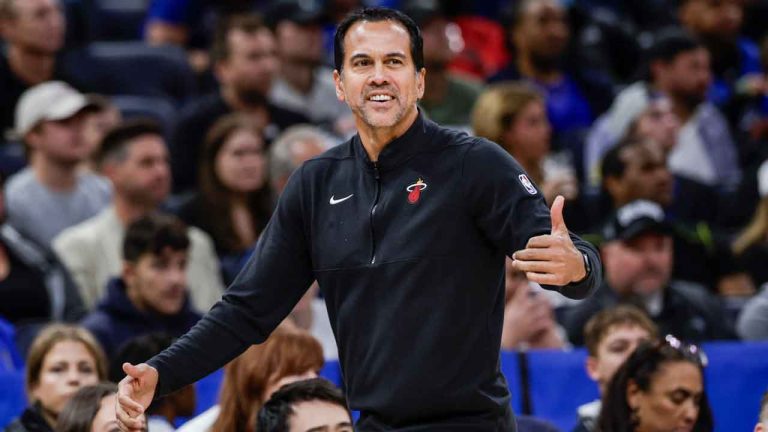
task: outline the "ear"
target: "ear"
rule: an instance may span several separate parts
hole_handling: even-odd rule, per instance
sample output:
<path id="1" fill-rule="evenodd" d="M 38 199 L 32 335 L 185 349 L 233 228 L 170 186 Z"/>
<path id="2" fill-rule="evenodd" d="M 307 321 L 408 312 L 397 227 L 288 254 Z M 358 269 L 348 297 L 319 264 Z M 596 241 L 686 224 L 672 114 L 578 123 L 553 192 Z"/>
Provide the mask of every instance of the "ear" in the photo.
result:
<path id="1" fill-rule="evenodd" d="M 333 77 L 335 86 L 335 90 L 336 96 L 339 101 L 345 102 L 346 98 L 342 80 L 341 74 L 336 68 L 333 72 Z"/>
<path id="2" fill-rule="evenodd" d="M 592 356 L 588 356 L 585 363 L 585 368 L 588 375 L 594 382 L 599 382 L 599 375 L 597 370 L 598 362 L 597 358 Z"/>
<path id="3" fill-rule="evenodd" d="M 626 395 L 627 402 L 630 408 L 633 410 L 638 408 L 641 396 L 641 390 L 633 380 L 629 380 L 627 384 Z"/>
<path id="4" fill-rule="evenodd" d="M 123 263 L 122 272 L 121 276 L 124 282 L 125 282 L 126 288 L 133 286 L 133 282 L 136 277 L 136 263 L 132 263 L 124 260 Z"/>
<path id="5" fill-rule="evenodd" d="M 423 97 L 425 91 L 425 87 L 426 69 L 422 67 L 417 73 L 417 100 L 421 100 Z"/>

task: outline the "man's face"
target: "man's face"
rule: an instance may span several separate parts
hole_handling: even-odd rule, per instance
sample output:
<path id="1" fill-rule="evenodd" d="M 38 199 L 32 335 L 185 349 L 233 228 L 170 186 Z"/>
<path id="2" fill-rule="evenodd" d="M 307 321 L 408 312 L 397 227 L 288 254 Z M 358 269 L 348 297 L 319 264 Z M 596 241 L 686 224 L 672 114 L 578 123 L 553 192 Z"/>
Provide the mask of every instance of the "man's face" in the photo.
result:
<path id="1" fill-rule="evenodd" d="M 119 124 L 122 118 L 120 111 L 113 106 L 99 112 L 92 112 L 86 117 L 83 126 L 83 138 L 86 142 L 89 148 L 89 155 L 97 151 L 102 140 L 108 131 Z"/>
<path id="2" fill-rule="evenodd" d="M 152 134 L 146 134 L 137 137 L 127 143 L 125 158 L 121 161 L 110 161 L 105 164 L 104 173 L 113 183 L 116 193 L 120 194 L 127 198 L 130 202 L 149 207 L 157 207 L 166 199 L 170 191 L 170 179 L 169 157 L 164 141 L 160 136 Z"/>
<path id="3" fill-rule="evenodd" d="M 67 119 L 54 121 L 44 121 L 26 135 L 26 140 L 30 147 L 44 157 L 59 164 L 66 165 L 77 165 L 88 157 L 91 150 L 88 144 L 83 138 L 83 124 L 87 114 L 81 112 Z"/>
<path id="4" fill-rule="evenodd" d="M 710 63 L 710 54 L 705 48 L 701 47 L 696 49 L 680 53 L 670 63 L 656 62 L 656 81 L 664 92 L 677 101 L 685 103 L 691 109 L 705 101 L 712 79 Z"/>
<path id="5" fill-rule="evenodd" d="M 123 271 L 123 278 L 126 284 L 129 298 L 139 310 L 149 310 L 164 315 L 174 315 L 180 312 L 186 298 L 186 280 L 187 252 L 174 250 L 167 248 L 159 254 L 145 253 L 134 263 L 125 263 Z"/>
<path id="6" fill-rule="evenodd" d="M 623 192 L 624 200 L 628 202 L 640 199 L 650 200 L 664 206 L 672 202 L 673 190 L 672 177 L 666 165 L 666 157 L 658 144 L 650 142 L 635 145 L 625 150 L 621 156 L 625 164 L 624 176 L 618 181 Z"/>
<path id="7" fill-rule="evenodd" d="M 598 383 L 601 394 L 604 394 L 611 379 L 615 373 L 631 354 L 640 343 L 650 340 L 651 336 L 647 330 L 639 326 L 632 324 L 619 324 L 608 328 L 607 332 L 597 346 L 597 354 L 593 357 L 591 356 L 587 358 L 587 371 L 590 377 Z"/>
<path id="8" fill-rule="evenodd" d="M 621 295 L 634 295 L 647 296 L 663 289 L 670 280 L 673 261 L 673 243 L 671 237 L 657 233 L 646 233 L 625 241 L 613 241 L 603 245 L 602 254 L 607 282 L 612 289 Z"/>
<path id="9" fill-rule="evenodd" d="M 293 412 L 289 419 L 289 428 L 290 432 L 352 432 L 353 430 L 351 419 L 347 411 L 341 406 L 324 401 L 318 400 L 313 400 L 296 403 L 292 408 Z"/>
<path id="10" fill-rule="evenodd" d="M 689 0 L 680 10 L 681 21 L 688 29 L 699 36 L 724 40 L 734 40 L 739 34 L 743 20 L 743 0 Z"/>
<path id="11" fill-rule="evenodd" d="M 552 67 L 559 59 L 565 50 L 569 41 L 570 33 L 566 12 L 562 5 L 556 0 L 535 0 L 529 2 L 523 10 L 517 26 L 513 31 L 512 37 L 515 48 L 522 54 L 528 54 L 536 65 L 548 67 Z"/>
<path id="12" fill-rule="evenodd" d="M 334 71 L 337 97 L 347 103 L 355 116 L 358 128 L 395 128 L 403 123 L 416 108 L 416 103 L 423 95 L 425 70 L 416 71 L 411 54 L 409 34 L 403 26 L 392 21 L 382 21 L 374 22 L 360 21 L 351 26 L 344 39 L 344 61 L 342 71 Z"/>
<path id="13" fill-rule="evenodd" d="M 253 94 L 265 97 L 271 87 L 274 76 L 278 67 L 275 41 L 273 35 L 268 29 L 264 28 L 252 33 L 247 33 L 240 30 L 232 30 L 227 37 L 227 42 L 229 46 L 229 57 L 218 64 L 217 69 L 218 75 L 223 84 L 233 87 L 238 95 L 247 97 Z"/>
<path id="14" fill-rule="evenodd" d="M 65 17 L 61 6 L 58 0 L 14 0 L 12 5 L 16 15 L 9 20 L 0 22 L 0 30 L 4 39 L 22 49 L 36 54 L 53 55 L 63 47 L 66 26 Z"/>
<path id="15" fill-rule="evenodd" d="M 316 24 L 301 25 L 290 21 L 282 21 L 276 28 L 276 36 L 279 55 L 284 63 L 291 64 L 305 64 L 311 66 L 319 65 L 322 61 L 323 51 L 322 43 L 323 39 L 322 32 L 322 28 Z"/>
<path id="16" fill-rule="evenodd" d="M 680 121 L 677 115 L 673 112 L 671 101 L 666 97 L 658 97 L 651 101 L 645 112 L 637 119 L 637 123 L 635 127 L 637 136 L 650 139 L 659 144 L 663 153 L 668 154 L 676 144 L 678 134 L 680 127 Z"/>

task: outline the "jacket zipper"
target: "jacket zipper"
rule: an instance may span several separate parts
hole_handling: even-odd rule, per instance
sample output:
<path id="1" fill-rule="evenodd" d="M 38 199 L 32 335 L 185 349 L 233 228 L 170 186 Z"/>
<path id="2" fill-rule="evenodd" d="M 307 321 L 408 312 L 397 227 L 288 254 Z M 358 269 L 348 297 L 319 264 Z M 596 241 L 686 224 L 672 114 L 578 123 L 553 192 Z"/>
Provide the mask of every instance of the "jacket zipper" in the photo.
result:
<path id="1" fill-rule="evenodd" d="M 370 213 L 370 220 L 371 242 L 371 255 L 370 264 L 375 264 L 376 256 L 375 257 L 376 246 L 375 237 L 374 222 L 374 218 L 377 207 L 380 194 L 380 176 L 378 164 L 375 160 L 373 163 L 375 182 L 376 180 L 376 189 L 374 201 Z"/>

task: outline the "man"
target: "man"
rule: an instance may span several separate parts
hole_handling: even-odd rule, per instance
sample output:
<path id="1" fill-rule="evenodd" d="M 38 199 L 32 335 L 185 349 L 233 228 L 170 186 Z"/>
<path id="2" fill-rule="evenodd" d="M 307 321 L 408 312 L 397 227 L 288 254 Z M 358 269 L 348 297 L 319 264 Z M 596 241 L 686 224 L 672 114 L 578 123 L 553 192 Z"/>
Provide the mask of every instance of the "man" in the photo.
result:
<path id="1" fill-rule="evenodd" d="M 424 119 L 417 110 L 417 99 L 423 95 L 425 71 L 418 27 L 404 14 L 384 7 L 358 10 L 339 25 L 335 38 L 336 96 L 348 103 L 355 116 L 358 135 L 303 165 L 289 180 L 272 218 L 243 272 L 213 309 L 190 334 L 144 365 L 124 365 L 129 376 L 121 382 L 119 416 L 125 430 L 141 429 L 139 416 L 154 396 L 195 380 L 220 366 L 253 343 L 259 343 L 279 324 L 316 278 L 323 291 L 335 331 L 350 408 L 360 411 L 359 430 L 419 428 L 436 431 L 461 425 L 469 430 L 514 430 L 508 387 L 498 367 L 504 296 L 504 259 L 514 254 L 516 268 L 532 280 L 571 297 L 586 297 L 600 280 L 600 260 L 591 245 L 569 234 L 562 218 L 563 197 L 557 198 L 550 215 L 542 196 L 512 158 L 499 145 L 444 128 Z"/>
<path id="2" fill-rule="evenodd" d="M 764 432 L 768 431 L 768 391 L 763 396 L 761 403 L 760 411 L 759 416 L 759 420 L 754 429 L 754 432 Z"/>
<path id="3" fill-rule="evenodd" d="M 297 125 L 289 128 L 284 132 L 280 136 L 270 147 L 269 172 L 270 184 L 274 191 L 276 196 L 280 196 L 293 172 L 297 169 L 306 161 L 319 155 L 333 145 L 330 137 L 321 130 L 311 125 Z"/>
<path id="4" fill-rule="evenodd" d="M 147 411 L 148 417 L 148 430 L 155 432 L 170 432 L 175 430 L 174 423 L 178 417 L 190 417 L 195 414 L 196 396 L 196 390 L 194 385 L 188 385 L 180 390 L 152 404 Z M 176 338 L 163 333 L 150 333 L 133 338 L 124 344 L 119 351 L 110 361 L 109 379 L 115 383 L 123 377 L 122 366 L 123 362 L 139 363 L 145 361 L 170 346 Z"/>
<path id="5" fill-rule="evenodd" d="M 673 257 L 673 239 L 662 209 L 658 204 L 649 201 L 637 200 L 618 209 L 606 226 L 604 234 L 606 242 L 601 246 L 605 275 L 605 282 L 596 295 L 569 310 L 563 320 L 570 339 L 574 344 L 583 345 L 582 329 L 590 317 L 601 310 L 622 303 L 634 304 L 644 309 L 664 334 L 672 334 L 681 339 L 694 342 L 733 337 L 733 332 L 718 300 L 702 286 L 672 279 Z"/>
<path id="6" fill-rule="evenodd" d="M 602 185 L 614 209 L 619 208 L 635 200 L 648 200 L 665 207 L 672 203 L 673 193 L 673 179 L 666 165 L 665 155 L 660 145 L 652 140 L 630 138 L 623 141 L 609 151 L 604 157 L 602 161 L 601 173 Z"/>
<path id="7" fill-rule="evenodd" d="M 668 96 L 672 103 L 672 109 L 680 121 L 681 126 L 676 144 L 669 155 L 668 164 L 670 170 L 675 176 L 725 191 L 732 190 L 740 182 L 741 173 L 736 146 L 731 136 L 726 120 L 714 105 L 706 100 L 712 79 L 710 55 L 702 43 L 688 35 L 677 31 L 669 31 L 659 34 L 648 55 L 649 61 L 650 84 L 652 88 Z"/>
<path id="8" fill-rule="evenodd" d="M 509 27 L 510 44 L 514 52 L 513 59 L 509 65 L 490 78 L 490 82 L 524 79 L 536 85 L 545 94 L 548 115 L 554 131 L 556 146 L 572 145 L 573 140 L 564 138 L 582 132 L 591 125 L 595 117 L 607 108 L 612 99 L 612 93 L 608 83 L 600 82 L 598 73 L 586 73 L 578 71 L 576 67 L 566 68 L 564 62 L 571 34 L 566 9 L 559 0 L 524 0 L 516 3 L 511 16 Z"/>
<path id="9" fill-rule="evenodd" d="M 285 386 L 273 394 L 258 413 L 256 430 L 264 432 L 352 432 L 353 428 L 350 414 L 346 406 L 346 402 L 341 392 L 325 379 L 316 378 L 296 382 Z"/>
<path id="10" fill-rule="evenodd" d="M 343 102 L 336 99 L 331 70 L 322 65 L 323 57 L 322 6 L 313 0 L 280 0 L 273 2 L 271 9 L 264 14 L 269 20 L 270 29 L 274 32 L 279 60 L 279 71 L 269 92 L 269 100 L 277 106 L 289 110 L 300 113 L 306 117 L 315 125 L 324 127 L 328 131 L 345 138 L 354 133 L 354 122 L 349 109 Z"/>
<path id="11" fill-rule="evenodd" d="M 0 86 L 3 90 L 0 94 L 0 137 L 6 129 L 13 127 L 15 118 L 14 109 L 22 93 L 30 87 L 50 80 L 59 79 L 69 82 L 57 59 L 57 54 L 63 48 L 66 25 L 63 9 L 58 0 L 0 0 L 0 34 L 7 48 L 0 56 Z"/>
<path id="12" fill-rule="evenodd" d="M 468 128 L 471 122 L 470 117 L 471 110 L 483 87 L 478 83 L 464 79 L 449 71 L 448 66 L 458 53 L 457 45 L 460 41 L 460 31 L 457 25 L 449 20 L 436 2 L 412 2 L 404 11 L 410 16 L 417 24 L 421 28 L 424 41 L 425 66 L 429 72 L 424 96 L 420 101 L 420 106 L 431 119 L 440 124 L 463 128 Z"/>
<path id="13" fill-rule="evenodd" d="M 598 385 L 601 398 L 606 392 L 609 384 L 614 374 L 640 343 L 656 339 L 658 336 L 656 327 L 650 319 L 638 308 L 628 305 L 622 305 L 603 310 L 591 318 L 587 323 L 584 329 L 584 339 L 588 354 L 585 366 L 588 374 Z M 601 408 L 601 401 L 597 400 L 581 406 L 578 408 L 579 422 L 574 432 L 593 432 L 597 430 L 597 423 Z"/>
<path id="14" fill-rule="evenodd" d="M 92 312 L 80 323 L 96 336 L 108 357 L 112 358 L 124 343 L 138 336 L 156 332 L 163 332 L 173 336 L 180 336 L 200 319 L 200 315 L 190 308 L 186 288 L 186 270 L 189 241 L 185 226 L 174 217 L 160 214 L 151 214 L 134 222 L 128 227 L 123 245 L 123 268 L 120 276 L 110 281 L 106 295 Z"/>
<path id="15" fill-rule="evenodd" d="M 197 185 L 198 164 L 204 140 L 211 126 L 223 115 L 237 111 L 253 117 L 257 124 L 263 127 L 266 141 L 271 142 L 284 129 L 294 124 L 310 122 L 304 115 L 275 106 L 267 101 L 267 96 L 271 88 L 278 66 L 274 36 L 257 16 L 247 15 L 230 19 L 215 39 L 211 54 L 215 73 L 220 85 L 219 91 L 196 100 L 181 111 L 170 140 L 171 160 L 174 191 L 180 193 L 195 189 Z"/>
<path id="16" fill-rule="evenodd" d="M 54 239 L 53 247 L 77 282 L 82 296 L 87 306 L 92 309 L 103 296 L 110 279 L 120 274 L 122 266 L 121 248 L 126 227 L 132 222 L 157 210 L 166 199 L 170 191 L 170 173 L 167 150 L 162 134 L 162 127 L 154 121 L 137 119 L 127 121 L 107 133 L 97 156 L 97 164 L 100 170 L 112 183 L 114 190 L 113 199 L 110 205 L 93 217 L 64 231 Z M 187 278 L 192 301 L 196 309 L 206 311 L 220 298 L 223 288 L 217 257 L 210 237 L 197 228 L 189 227 L 188 233 L 190 241 L 188 273 Z"/>
<path id="17" fill-rule="evenodd" d="M 93 174 L 83 172 L 80 168 L 92 151 L 82 136 L 83 123 L 90 105 L 85 96 L 63 82 L 51 81 L 32 87 L 23 94 L 16 108 L 16 131 L 24 140 L 30 165 L 10 178 L 6 186 L 6 196 L 8 207 L 8 221 L 24 235 L 45 248 L 49 248 L 53 238 L 63 230 L 93 216 L 108 205 L 111 195 L 111 188 L 106 180 Z"/>

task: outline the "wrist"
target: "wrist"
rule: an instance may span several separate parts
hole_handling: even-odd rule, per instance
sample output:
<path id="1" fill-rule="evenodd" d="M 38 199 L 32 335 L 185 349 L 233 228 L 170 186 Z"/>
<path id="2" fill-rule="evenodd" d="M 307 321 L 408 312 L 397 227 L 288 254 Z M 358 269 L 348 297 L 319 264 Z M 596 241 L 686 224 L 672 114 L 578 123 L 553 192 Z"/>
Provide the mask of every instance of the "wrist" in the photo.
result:
<path id="1" fill-rule="evenodd" d="M 583 276 L 571 282 L 576 284 L 581 283 L 588 279 L 591 274 L 592 270 L 590 261 L 588 256 L 586 253 L 579 251 L 582 257 L 583 271 L 584 271 Z"/>

